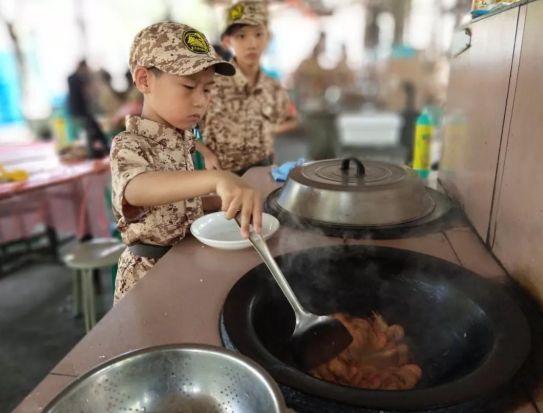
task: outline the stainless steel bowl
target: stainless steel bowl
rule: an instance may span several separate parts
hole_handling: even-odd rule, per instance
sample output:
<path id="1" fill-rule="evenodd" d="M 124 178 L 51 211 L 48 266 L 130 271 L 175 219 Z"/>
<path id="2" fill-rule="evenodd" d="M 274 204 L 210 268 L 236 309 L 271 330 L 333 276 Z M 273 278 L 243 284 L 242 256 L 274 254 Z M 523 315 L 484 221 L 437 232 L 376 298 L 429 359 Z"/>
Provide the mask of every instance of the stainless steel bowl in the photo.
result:
<path id="1" fill-rule="evenodd" d="M 172 345 L 149 348 L 126 354 L 97 367 L 79 378 L 54 399 L 44 410 L 49 413 L 118 413 L 122 412 L 171 413 L 239 413 L 244 412 L 281 413 L 286 411 L 283 397 L 277 385 L 264 369 L 249 359 L 236 353 L 220 348 L 202 345 Z"/>
<path id="2" fill-rule="evenodd" d="M 310 162 L 294 169 L 289 176 L 277 199 L 280 208 L 298 218 L 318 223 L 338 225 L 349 227 L 371 227 L 396 225 L 414 221 L 429 215 L 435 208 L 434 201 L 415 172 L 408 168 L 383 162 L 367 161 L 361 162 L 354 158 Z"/>

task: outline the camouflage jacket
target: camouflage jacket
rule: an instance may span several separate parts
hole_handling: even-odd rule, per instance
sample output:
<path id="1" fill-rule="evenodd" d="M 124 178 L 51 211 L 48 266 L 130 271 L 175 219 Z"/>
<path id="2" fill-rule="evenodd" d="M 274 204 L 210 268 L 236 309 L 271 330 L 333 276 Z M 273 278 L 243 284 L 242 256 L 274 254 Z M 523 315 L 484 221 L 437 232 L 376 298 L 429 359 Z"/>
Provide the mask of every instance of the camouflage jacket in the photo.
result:
<path id="1" fill-rule="evenodd" d="M 158 245 L 172 245 L 184 238 L 188 228 L 193 221 L 202 215 L 202 203 L 199 197 L 170 204 L 148 207 L 134 207 L 127 203 L 124 197 L 124 191 L 128 183 L 139 174 L 152 171 L 190 171 L 194 170 L 191 154 L 194 149 L 194 141 L 191 133 L 177 130 L 162 124 L 136 116 L 131 116 L 127 118 L 126 131 L 116 136 L 113 142 L 110 158 L 112 177 L 112 195 L 113 213 L 125 244 L 144 243 Z"/>
<path id="2" fill-rule="evenodd" d="M 215 154 L 218 158 L 222 169 L 233 171 L 238 171 L 259 162 L 273 154 L 273 128 L 288 119 L 290 100 L 286 91 L 278 82 L 261 72 L 257 84 L 252 88 L 238 67 L 236 73 L 233 77 L 217 77 L 212 92 L 211 102 L 203 121 L 202 130 L 204 142 Z"/>

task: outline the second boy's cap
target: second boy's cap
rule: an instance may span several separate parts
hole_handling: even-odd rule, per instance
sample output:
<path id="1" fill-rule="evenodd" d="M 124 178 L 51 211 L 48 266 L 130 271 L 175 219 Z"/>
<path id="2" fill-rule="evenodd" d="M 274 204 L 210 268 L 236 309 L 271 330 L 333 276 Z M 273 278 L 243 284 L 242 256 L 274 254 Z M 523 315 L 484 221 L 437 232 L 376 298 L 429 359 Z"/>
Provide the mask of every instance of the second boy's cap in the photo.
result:
<path id="1" fill-rule="evenodd" d="M 268 10 L 266 1 L 256 1 L 245 1 L 237 2 L 227 9 L 226 20 L 226 25 L 225 32 L 233 25 L 237 24 L 257 26 L 258 25 L 267 25 L 268 19 Z"/>
<path id="2" fill-rule="evenodd" d="M 194 74 L 213 66 L 218 74 L 230 76 L 235 74 L 235 66 L 219 58 L 203 34 L 189 26 L 173 22 L 162 22 L 151 25 L 140 31 L 136 36 L 131 47 L 129 64 L 132 75 L 137 66 L 153 67 L 170 74 L 184 76 Z"/>

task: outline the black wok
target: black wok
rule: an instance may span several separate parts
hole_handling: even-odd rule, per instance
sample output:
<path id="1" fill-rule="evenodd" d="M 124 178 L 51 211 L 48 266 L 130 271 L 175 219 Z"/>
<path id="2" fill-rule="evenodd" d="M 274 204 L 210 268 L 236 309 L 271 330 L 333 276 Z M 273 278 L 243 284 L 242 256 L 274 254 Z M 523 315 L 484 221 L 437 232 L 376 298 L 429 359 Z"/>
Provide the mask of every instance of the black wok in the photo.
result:
<path id="1" fill-rule="evenodd" d="M 293 359 L 287 343 L 294 324 L 294 317 L 287 302 L 263 265 L 256 267 L 239 280 L 227 297 L 223 312 L 224 338 L 234 347 L 263 365 L 279 383 L 311 399 L 342 405 L 382 410 L 429 410 L 467 402 L 491 395 L 509 382 L 525 360 L 530 349 L 530 330 L 523 312 L 503 287 L 449 262 L 425 255 L 391 248 L 356 246 L 339 246 L 313 249 L 280 257 L 278 261 L 303 306 L 318 314 L 327 314 L 340 311 L 363 317 L 370 316 L 373 310 L 382 314 L 387 322 L 404 326 L 414 361 L 422 367 L 424 377 L 415 389 L 404 391 L 384 391 L 366 390 L 332 384 L 314 378 L 300 370 Z"/>

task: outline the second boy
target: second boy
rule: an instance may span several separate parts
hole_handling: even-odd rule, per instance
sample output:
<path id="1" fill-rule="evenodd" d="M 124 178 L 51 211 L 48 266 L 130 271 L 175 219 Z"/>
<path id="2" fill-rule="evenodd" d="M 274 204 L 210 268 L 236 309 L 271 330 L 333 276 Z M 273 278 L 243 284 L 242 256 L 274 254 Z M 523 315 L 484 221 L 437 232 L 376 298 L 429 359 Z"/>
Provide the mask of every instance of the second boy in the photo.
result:
<path id="1" fill-rule="evenodd" d="M 234 4 L 227 12 L 227 23 L 223 38 L 224 43 L 234 52 L 234 64 L 237 70 L 235 76 L 218 78 L 212 92 L 212 97 L 210 106 L 203 121 L 203 134 L 205 146 L 198 143 L 197 148 L 203 155 L 208 169 L 225 169 L 241 175 L 252 166 L 267 166 L 272 163 L 274 134 L 284 132 L 297 126 L 296 113 L 286 91 L 279 83 L 262 72 L 260 66 L 261 57 L 267 46 L 269 40 L 267 7 L 265 2 L 245 1 Z"/>

